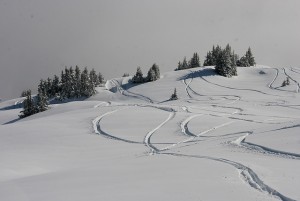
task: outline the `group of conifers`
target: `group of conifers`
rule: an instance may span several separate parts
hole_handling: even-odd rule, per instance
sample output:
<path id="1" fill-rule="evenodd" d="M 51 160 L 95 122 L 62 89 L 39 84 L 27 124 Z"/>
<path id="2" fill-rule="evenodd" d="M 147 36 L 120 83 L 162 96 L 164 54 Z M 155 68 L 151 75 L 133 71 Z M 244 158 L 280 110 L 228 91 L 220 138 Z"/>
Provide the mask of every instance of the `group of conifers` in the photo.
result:
<path id="1" fill-rule="evenodd" d="M 27 97 L 23 102 L 23 110 L 21 111 L 20 118 L 26 117 L 36 113 L 44 111 L 48 109 L 48 102 L 52 99 L 60 101 L 68 100 L 76 98 L 90 97 L 96 93 L 95 87 L 96 87 L 104 83 L 104 79 L 101 73 L 97 73 L 93 68 L 90 73 L 86 67 L 82 72 L 77 65 L 75 69 L 66 67 L 64 71 L 61 72 L 61 76 L 54 75 L 53 79 L 49 78 L 46 80 L 41 80 L 38 86 L 38 92 L 36 96 L 32 97 L 31 90 L 22 91 L 22 97 Z M 239 66 L 246 67 L 255 65 L 255 61 L 250 46 L 243 57 L 240 58 L 232 49 L 229 44 L 223 49 L 219 46 L 213 46 L 212 50 L 208 52 L 202 66 L 215 66 L 215 71 L 220 75 L 227 77 L 237 76 L 237 72 L 236 67 Z M 152 64 L 145 78 L 140 67 L 137 68 L 136 74 L 132 77 L 131 82 L 137 84 L 154 81 L 160 79 L 160 72 L 158 64 Z M 177 71 L 201 66 L 200 60 L 198 54 L 194 53 L 192 58 L 188 61 L 185 56 L 183 60 L 178 62 L 178 66 L 175 70 Z M 177 95 L 176 88 L 171 96 L 170 100 L 174 100 L 178 99 Z M 129 76 L 129 74 L 124 74 L 124 76 Z"/>

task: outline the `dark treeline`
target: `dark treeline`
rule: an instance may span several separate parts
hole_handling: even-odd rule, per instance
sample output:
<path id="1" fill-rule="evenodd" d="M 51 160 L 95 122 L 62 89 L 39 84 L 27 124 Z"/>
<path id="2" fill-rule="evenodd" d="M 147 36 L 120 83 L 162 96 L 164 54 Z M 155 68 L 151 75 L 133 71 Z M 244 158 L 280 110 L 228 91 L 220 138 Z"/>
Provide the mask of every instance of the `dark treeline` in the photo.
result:
<path id="1" fill-rule="evenodd" d="M 60 77 L 56 75 L 52 78 L 49 78 L 45 80 L 41 79 L 38 88 L 38 93 L 36 97 L 32 98 L 31 90 L 23 91 L 21 96 L 26 97 L 23 103 L 23 110 L 19 116 L 22 118 L 29 116 L 33 114 L 47 110 L 48 106 L 48 100 L 53 99 L 61 101 L 69 99 L 79 98 L 86 97 L 90 97 L 96 93 L 95 88 L 104 82 L 103 74 L 99 73 L 97 74 L 95 70 L 93 69 L 89 72 L 86 66 L 82 72 L 77 65 L 75 69 L 66 67 L 61 73 Z"/>
<path id="2" fill-rule="evenodd" d="M 140 67 L 137 67 L 137 69 L 136 73 L 133 77 L 131 81 L 133 82 L 131 83 L 142 83 L 155 81 L 159 79 L 160 77 L 160 72 L 159 67 L 155 62 L 149 70 L 146 77 L 144 77 L 142 71 Z"/>
<path id="3" fill-rule="evenodd" d="M 227 44 L 227 45 L 224 49 L 219 46 L 218 44 L 215 48 L 215 46 L 213 46 L 212 50 L 208 52 L 203 63 L 203 66 L 215 66 L 215 69 L 217 73 L 223 76 L 229 77 L 236 76 L 237 72 L 236 68 L 237 66 L 241 67 L 245 67 L 254 66 L 256 63 L 250 47 L 248 49 L 245 54 L 241 58 L 234 52 L 229 44 Z M 187 61 L 185 56 L 183 61 L 178 63 L 178 67 L 174 70 L 182 70 L 201 66 L 199 57 L 197 53 L 194 53 L 193 57 L 188 61 Z"/>
<path id="4" fill-rule="evenodd" d="M 178 66 L 175 70 L 175 71 L 180 70 L 182 70 L 192 68 L 199 67 L 201 66 L 200 61 L 198 54 L 199 53 L 194 53 L 192 58 L 188 61 L 187 61 L 185 56 L 182 62 L 180 61 L 178 62 Z"/>

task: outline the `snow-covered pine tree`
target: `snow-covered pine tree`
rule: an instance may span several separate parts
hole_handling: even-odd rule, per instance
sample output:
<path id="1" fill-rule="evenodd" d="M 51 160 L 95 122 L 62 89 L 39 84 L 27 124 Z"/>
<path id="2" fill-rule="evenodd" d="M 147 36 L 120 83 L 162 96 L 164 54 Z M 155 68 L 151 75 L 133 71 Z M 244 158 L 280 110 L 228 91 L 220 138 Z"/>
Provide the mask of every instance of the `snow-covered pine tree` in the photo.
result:
<path id="1" fill-rule="evenodd" d="M 132 81 L 134 83 L 143 83 L 144 81 L 143 75 L 142 71 L 140 67 L 137 67 L 137 70 L 135 75 L 133 76 Z"/>
<path id="2" fill-rule="evenodd" d="M 61 75 L 60 86 L 60 90 L 61 88 L 60 92 L 59 97 L 60 95 L 60 100 L 63 100 L 67 98 L 67 94 L 66 92 L 67 88 L 66 84 L 67 86 L 66 80 L 66 76 L 64 72 L 65 71 L 61 71 Z"/>
<path id="3" fill-rule="evenodd" d="M 90 80 L 92 85 L 95 87 L 99 85 L 99 82 L 98 77 L 95 70 L 94 71 L 94 67 L 90 72 L 89 77 L 90 75 Z"/>
<path id="4" fill-rule="evenodd" d="M 147 74 L 147 76 L 146 80 L 149 82 L 155 81 L 156 79 L 155 71 L 151 68 L 150 68 Z"/>
<path id="5" fill-rule="evenodd" d="M 207 53 L 207 54 L 203 64 L 203 66 L 212 66 L 213 64 L 213 60 L 211 51 L 210 51 L 208 52 Z"/>
<path id="6" fill-rule="evenodd" d="M 197 53 L 194 53 L 192 58 L 191 59 L 189 63 L 190 63 L 189 67 L 191 68 L 200 67 L 200 61 L 199 57 Z"/>
<path id="7" fill-rule="evenodd" d="M 76 66 L 75 69 L 75 77 L 74 75 L 75 83 L 75 94 L 74 94 L 76 98 L 82 97 L 81 96 L 81 72 L 78 66 Z"/>
<path id="8" fill-rule="evenodd" d="M 237 76 L 237 67 L 236 62 L 237 64 L 238 55 L 235 54 L 234 51 L 232 52 L 230 58 L 231 56 L 231 75 L 233 76 Z"/>
<path id="9" fill-rule="evenodd" d="M 228 50 L 224 49 L 219 56 L 215 69 L 218 74 L 226 77 L 230 77 L 233 76 L 231 59 L 230 52 Z"/>
<path id="10" fill-rule="evenodd" d="M 85 66 L 85 68 L 81 74 L 81 96 L 90 97 L 93 93 L 90 80 L 89 78 L 89 74 L 87 69 Z"/>
<path id="11" fill-rule="evenodd" d="M 52 88 L 52 82 L 51 78 L 48 77 L 46 81 L 45 82 L 45 86 L 46 90 L 45 88 L 46 95 L 47 97 L 51 97 L 52 91 L 51 92 Z"/>
<path id="12" fill-rule="evenodd" d="M 70 84 L 69 89 L 70 89 L 69 98 L 75 98 L 76 96 L 76 84 L 75 73 L 73 68 L 72 65 L 69 69 L 69 86 Z"/>
<path id="13" fill-rule="evenodd" d="M 98 74 L 98 81 L 99 85 L 103 83 L 104 83 L 104 78 L 102 74 L 101 73 L 100 71 Z M 125 74 L 128 75 L 125 77 L 129 76 L 129 74 Z M 125 75 L 124 73 L 123 77 Z"/>
<path id="14" fill-rule="evenodd" d="M 47 96 L 44 90 L 40 89 L 38 91 L 36 102 L 37 101 L 36 105 L 37 109 L 38 112 L 42 112 L 48 109 L 48 105 Z"/>
<path id="15" fill-rule="evenodd" d="M 31 90 L 27 90 L 26 94 L 27 94 L 26 98 L 23 102 L 23 110 L 19 113 L 22 113 L 18 116 L 21 118 L 24 118 L 28 116 L 32 115 L 38 112 L 37 108 L 32 98 L 31 94 Z"/>
<path id="16" fill-rule="evenodd" d="M 155 63 L 154 63 L 151 68 L 151 70 L 152 68 L 155 73 L 155 80 L 161 79 L 160 78 L 160 73 L 159 66 Z"/>
<path id="17" fill-rule="evenodd" d="M 22 90 L 21 97 L 27 97 L 28 93 L 28 90 L 24 90 L 23 92 Z"/>
<path id="18" fill-rule="evenodd" d="M 175 71 L 180 70 L 182 70 L 182 64 L 179 60 L 177 68 L 176 67 Z"/>
<path id="19" fill-rule="evenodd" d="M 250 65 L 247 58 L 244 56 L 242 56 L 237 62 L 237 66 L 242 67 L 249 67 Z"/>
<path id="20" fill-rule="evenodd" d="M 245 55 L 246 58 L 250 66 L 254 66 L 256 63 L 253 55 L 250 47 L 249 47 Z"/>
<path id="21" fill-rule="evenodd" d="M 184 59 L 182 63 L 182 69 L 187 69 L 189 67 L 188 63 L 186 59 L 186 57 L 184 57 Z"/>
<path id="22" fill-rule="evenodd" d="M 222 53 L 222 49 L 218 44 L 215 48 L 213 45 L 212 54 L 212 64 L 213 66 L 217 65 L 217 62 Z"/>
<path id="23" fill-rule="evenodd" d="M 51 86 L 51 96 L 49 97 L 57 97 L 60 92 L 59 77 L 56 75 L 54 75 Z"/>

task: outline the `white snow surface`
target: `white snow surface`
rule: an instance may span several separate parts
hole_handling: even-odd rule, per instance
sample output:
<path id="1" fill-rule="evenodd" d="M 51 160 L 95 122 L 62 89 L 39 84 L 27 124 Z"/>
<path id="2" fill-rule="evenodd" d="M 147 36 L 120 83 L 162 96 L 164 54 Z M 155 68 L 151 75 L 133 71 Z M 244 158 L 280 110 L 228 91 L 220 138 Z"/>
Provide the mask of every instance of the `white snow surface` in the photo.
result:
<path id="1" fill-rule="evenodd" d="M 227 78 L 216 75 L 212 67 L 200 68 L 164 73 L 159 81 L 137 85 L 133 85 L 128 82 L 129 78 L 119 78 L 108 80 L 105 86 L 97 89 L 99 93 L 86 100 L 53 105 L 47 111 L 19 120 L 18 116 L 23 98 L 0 102 L 0 201 L 78 201 L 87 200 L 91 201 L 148 200 L 190 200 L 250 200 L 300 200 L 300 95 L 299 91 L 300 75 L 300 68 L 278 68 L 263 66 L 246 68 L 238 68 L 238 77 Z M 175 87 L 180 100 L 168 101 Z M 291 85 L 284 87 L 280 87 L 286 77 L 290 77 Z"/>

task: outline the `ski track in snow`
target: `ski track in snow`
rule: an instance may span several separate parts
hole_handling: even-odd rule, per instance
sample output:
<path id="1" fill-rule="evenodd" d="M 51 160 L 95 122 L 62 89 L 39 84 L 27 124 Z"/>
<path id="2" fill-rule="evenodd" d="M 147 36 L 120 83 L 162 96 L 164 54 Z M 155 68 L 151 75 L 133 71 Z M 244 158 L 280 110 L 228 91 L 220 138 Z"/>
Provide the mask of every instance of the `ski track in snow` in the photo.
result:
<path id="1" fill-rule="evenodd" d="M 278 150 L 274 149 L 248 142 L 245 141 L 248 135 L 252 135 L 253 133 L 253 131 L 249 131 L 247 132 L 243 132 L 247 134 L 245 135 L 244 135 L 231 142 L 230 143 L 246 149 L 252 151 L 270 155 L 279 157 L 291 159 L 295 159 L 300 160 L 300 154 L 292 153 Z"/>
<path id="2" fill-rule="evenodd" d="M 151 138 L 154 133 L 169 121 L 174 118 L 176 113 L 174 111 L 170 112 L 170 113 L 168 117 L 165 121 L 160 124 L 155 128 L 149 132 L 147 134 L 144 139 L 144 143 L 149 149 L 150 147 L 151 153 L 155 153 L 159 152 L 159 149 L 154 146 L 151 142 Z"/>
<path id="3" fill-rule="evenodd" d="M 276 74 L 273 80 L 269 83 L 268 87 L 271 89 L 274 89 L 273 84 L 276 80 L 277 79 L 279 74 L 279 70 L 277 68 L 273 68 L 276 72 Z"/>
<path id="4" fill-rule="evenodd" d="M 267 192 L 270 196 L 278 198 L 283 201 L 296 201 L 282 194 L 271 187 L 264 183 L 252 169 L 240 163 L 226 159 L 222 158 L 217 158 L 208 156 L 190 155 L 181 154 L 173 153 L 159 153 L 162 154 L 178 157 L 184 157 L 193 158 L 206 159 L 215 161 L 227 164 L 232 166 L 236 169 L 237 169 L 240 175 L 242 176 L 243 180 L 253 188 L 262 192 Z"/>
<path id="5" fill-rule="evenodd" d="M 300 74 L 300 70 L 294 69 L 296 68 L 291 67 L 290 70 L 295 73 Z"/>
<path id="6" fill-rule="evenodd" d="M 219 125 L 204 131 L 200 132 L 200 133 L 186 139 L 173 144 L 164 148 L 158 150 L 160 151 L 158 152 L 165 151 L 169 150 L 181 144 L 190 142 L 194 140 L 195 138 L 200 137 L 200 136 L 215 130 L 220 128 L 231 124 L 235 122 L 233 121 L 232 121 L 222 124 Z"/>
<path id="7" fill-rule="evenodd" d="M 300 159 L 300 154 L 286 152 L 273 149 L 245 141 L 248 135 L 252 134 L 252 131 L 232 133 L 214 136 L 208 135 L 204 135 L 206 134 L 223 127 L 238 121 L 245 121 L 264 124 L 280 124 L 277 122 L 259 121 L 251 119 L 240 118 L 232 115 L 248 115 L 246 114 L 240 114 L 244 111 L 242 108 L 234 107 L 229 107 L 223 106 L 219 104 L 214 104 L 204 107 L 195 107 L 195 108 L 208 112 L 208 114 L 192 112 L 188 106 L 182 106 L 181 110 L 192 115 L 185 119 L 180 123 L 180 127 L 183 134 L 190 137 L 183 140 L 160 149 L 155 146 L 151 142 L 151 138 L 154 133 L 175 117 L 176 112 L 171 106 L 162 106 L 142 104 L 120 105 L 121 106 L 126 106 L 149 107 L 162 110 L 169 112 L 169 117 L 156 127 L 147 133 L 144 138 L 143 143 L 128 140 L 109 135 L 102 130 L 101 131 L 100 122 L 105 116 L 110 115 L 120 110 L 117 109 L 104 114 L 94 119 L 93 124 L 95 133 L 101 134 L 109 138 L 130 143 L 137 143 L 146 145 L 150 150 L 150 154 L 162 154 L 183 157 L 207 159 L 212 160 L 230 165 L 237 169 L 242 179 L 253 188 L 262 192 L 266 192 L 270 195 L 285 201 L 293 201 L 293 199 L 287 197 L 264 183 L 252 169 L 240 163 L 226 159 L 208 156 L 188 155 L 172 153 L 167 152 L 180 145 L 186 143 L 191 143 L 196 142 L 195 144 L 191 144 L 188 146 L 193 146 L 198 143 L 194 140 L 199 137 L 208 138 L 215 138 L 218 140 L 225 140 L 221 138 L 229 136 L 231 138 L 237 135 L 246 134 L 229 143 L 249 150 L 268 155 L 277 156 L 290 159 Z M 226 118 L 234 120 L 216 126 L 196 134 L 189 131 L 188 124 L 192 119 L 205 115 L 220 117 L 229 116 Z M 192 73 L 194 74 L 181 81 L 185 86 L 186 95 L 193 101 L 201 101 L 194 98 L 192 94 L 203 97 L 218 97 L 228 100 L 233 100 L 229 103 L 224 104 L 233 104 L 242 99 L 242 96 L 232 95 L 204 95 L 198 93 L 190 86 L 194 79 L 195 72 Z M 154 102 L 148 97 L 125 90 L 117 79 L 111 82 L 115 85 L 118 92 L 125 96 L 136 98 L 152 103 Z M 270 96 L 282 96 L 267 93 L 256 89 L 242 89 L 225 86 L 211 82 L 199 75 L 199 78 L 210 84 L 224 88 L 239 91 L 250 91 Z M 274 89 L 273 85 L 279 75 L 279 70 L 275 68 L 276 74 L 272 81 L 268 85 L 269 89 Z M 299 92 L 300 86 L 298 82 L 286 73 L 285 69 L 283 67 L 284 74 L 297 84 L 297 92 Z M 234 109 L 234 112 L 228 112 L 220 109 Z M 207 108 L 218 108 L 221 110 L 211 110 Z M 96 108 L 106 103 L 99 103 L 95 108 Z M 260 116 L 254 114 L 251 116 Z M 296 71 L 291 68 L 291 71 Z M 213 98 L 208 99 L 213 100 Z"/>
<path id="8" fill-rule="evenodd" d="M 205 97 L 203 96 L 209 97 L 219 97 L 227 100 L 231 100 L 233 101 L 225 104 L 233 104 L 238 101 L 242 99 L 241 98 L 240 96 L 232 95 L 202 95 L 196 92 L 190 85 L 192 82 L 195 76 L 193 75 L 197 73 L 198 72 L 192 71 L 190 71 L 191 74 L 184 79 L 183 82 L 185 85 L 185 90 L 189 98 L 190 98 L 197 101 L 201 101 L 203 100 L 198 100 L 194 98 L 193 97 L 190 93 L 189 91 L 190 91 L 194 94 L 198 96 Z M 236 99 L 231 99 L 227 97 L 233 97 Z M 189 79 L 191 80 L 187 83 L 186 80 Z M 211 98 L 209 99 L 212 100 Z"/>
<path id="9" fill-rule="evenodd" d="M 272 96 L 281 97 L 285 97 L 283 96 L 282 96 L 274 94 L 270 94 L 259 90 L 253 89 L 249 89 L 237 88 L 226 86 L 221 85 L 216 83 L 214 83 L 210 81 L 209 81 L 203 77 L 201 76 L 200 78 L 206 82 L 210 84 L 224 88 L 230 89 L 232 90 L 245 91 L 249 91 L 259 93 L 265 95 Z"/>
<path id="10" fill-rule="evenodd" d="M 107 133 L 101 129 L 100 122 L 104 117 L 112 114 L 117 112 L 121 110 L 122 109 L 117 109 L 112 111 L 111 111 L 104 114 L 95 118 L 92 122 L 94 131 L 97 134 L 102 135 L 110 139 L 112 139 L 125 142 L 130 143 L 141 144 L 141 142 L 138 142 L 125 139 L 114 136 Z"/>
<path id="11" fill-rule="evenodd" d="M 111 102 L 102 102 L 100 103 L 95 105 L 93 108 L 97 108 L 103 105 L 107 106 L 111 105 Z"/>
<path id="12" fill-rule="evenodd" d="M 136 98 L 150 103 L 153 103 L 153 100 L 148 97 L 145 96 L 140 94 L 134 93 L 124 89 L 121 84 L 118 80 L 113 80 L 115 79 L 111 80 L 116 87 L 119 92 L 120 93 L 125 96 Z"/>
<path id="13" fill-rule="evenodd" d="M 195 114 L 197 115 L 193 115 L 184 120 L 181 124 L 181 130 L 183 134 L 184 132 L 184 134 L 189 136 L 196 137 L 196 135 L 190 132 L 188 128 L 188 123 L 193 119 L 200 116 L 202 116 L 205 114 Z"/>

